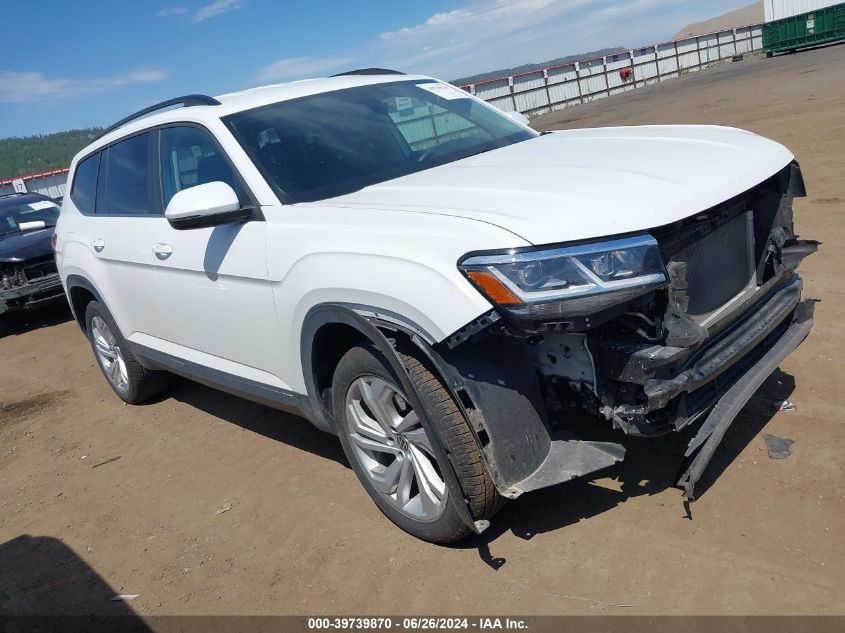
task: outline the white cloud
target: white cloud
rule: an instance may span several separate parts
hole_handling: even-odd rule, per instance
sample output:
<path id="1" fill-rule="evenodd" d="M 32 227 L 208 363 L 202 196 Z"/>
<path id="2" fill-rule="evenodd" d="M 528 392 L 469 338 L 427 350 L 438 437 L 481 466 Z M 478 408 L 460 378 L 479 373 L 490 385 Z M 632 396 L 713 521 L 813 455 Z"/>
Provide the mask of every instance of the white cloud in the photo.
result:
<path id="1" fill-rule="evenodd" d="M 512 65 L 529 60 L 519 59 L 529 51 L 536 51 L 543 38 L 543 31 L 553 25 L 560 35 L 556 39 L 556 50 L 566 47 L 567 20 L 581 11 L 603 4 L 602 0 L 477 0 L 465 6 L 448 12 L 434 14 L 422 23 L 381 34 L 371 52 L 377 54 L 390 65 L 403 69 L 449 75 L 487 70 L 501 64 Z M 516 51 L 511 43 L 516 40 L 527 39 Z"/>
<path id="2" fill-rule="evenodd" d="M 188 13 L 188 8 L 178 6 L 172 7 L 164 8 L 158 11 L 157 15 L 161 17 L 166 17 L 179 15 L 183 15 Z"/>
<path id="3" fill-rule="evenodd" d="M 58 101 L 103 92 L 130 85 L 157 82 L 166 79 L 168 75 L 165 71 L 153 69 L 139 69 L 119 75 L 87 79 L 79 79 L 55 77 L 49 77 L 40 72 L 28 72 L 0 71 L 0 103 L 30 103 L 42 101 Z"/>
<path id="4" fill-rule="evenodd" d="M 411 27 L 405 27 L 393 32 L 385 32 L 380 35 L 380 39 L 384 41 L 393 41 L 401 37 L 417 34 L 425 30 L 429 27 L 440 28 L 447 27 L 451 24 L 455 24 L 459 23 L 463 20 L 472 17 L 472 12 L 458 9 L 453 11 L 435 14 L 423 23 L 419 25 Z"/>
<path id="5" fill-rule="evenodd" d="M 257 71 L 254 77 L 254 83 L 270 83 L 318 75 L 327 71 L 335 70 L 343 66 L 348 66 L 352 60 L 348 57 L 335 57 L 319 58 L 304 56 L 281 59 Z"/>
<path id="6" fill-rule="evenodd" d="M 240 8 L 245 5 L 245 0 L 215 0 L 215 1 L 198 9 L 192 18 L 192 22 L 201 22 L 226 12 Z"/>
<path id="7" fill-rule="evenodd" d="M 453 79 L 474 74 L 613 47 L 637 47 L 665 40 L 686 24 L 710 17 L 748 2 L 748 0 L 672 0 L 455 0 L 453 9 L 433 14 L 423 21 L 382 33 L 348 51 L 332 52 L 329 58 L 295 57 L 281 60 L 258 71 L 255 82 L 279 81 L 316 75 L 344 64 L 349 67 L 383 67 Z"/>
<path id="8" fill-rule="evenodd" d="M 388 67 L 438 76 L 448 79 L 528 63 L 539 63 L 550 59 L 616 46 L 640 46 L 669 37 L 686 23 L 715 15 L 745 3 L 749 0 L 712 0 L 706 3 L 695 0 L 467 0 L 450 11 L 433 14 L 426 21 L 384 33 L 364 47 L 358 57 L 367 60 L 360 65 Z"/>
<path id="9" fill-rule="evenodd" d="M 456 35 L 487 34 L 511 31 L 542 23 L 553 17 L 571 12 L 584 5 L 596 4 L 598 0 L 477 0 L 466 7 L 433 15 L 421 24 L 381 34 L 380 39 L 386 41 L 425 37 L 450 32 Z"/>

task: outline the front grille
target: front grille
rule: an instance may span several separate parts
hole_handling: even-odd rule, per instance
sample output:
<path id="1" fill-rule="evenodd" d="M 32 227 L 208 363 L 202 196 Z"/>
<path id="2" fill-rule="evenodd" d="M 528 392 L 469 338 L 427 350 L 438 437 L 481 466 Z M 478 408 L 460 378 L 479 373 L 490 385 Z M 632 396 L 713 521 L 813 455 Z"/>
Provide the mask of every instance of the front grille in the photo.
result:
<path id="1" fill-rule="evenodd" d="M 53 254 L 49 255 L 44 257 L 28 261 L 23 264 L 23 272 L 27 282 L 34 282 L 57 273 L 57 268 Z"/>
<path id="2" fill-rule="evenodd" d="M 753 251 L 753 217 L 750 211 L 739 215 L 702 238 L 674 254 L 670 261 L 685 262 L 689 301 L 688 314 L 698 323 L 705 324 L 713 319 L 723 306 L 739 295 L 754 288 L 755 269 Z"/>

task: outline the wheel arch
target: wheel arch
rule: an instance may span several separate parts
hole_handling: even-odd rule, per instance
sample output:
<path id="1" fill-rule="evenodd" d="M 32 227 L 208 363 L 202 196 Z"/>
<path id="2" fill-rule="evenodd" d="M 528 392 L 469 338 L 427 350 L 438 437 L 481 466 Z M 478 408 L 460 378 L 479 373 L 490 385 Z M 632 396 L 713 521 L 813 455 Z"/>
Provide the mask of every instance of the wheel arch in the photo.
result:
<path id="1" fill-rule="evenodd" d="M 379 342 L 391 337 L 400 336 L 410 342 L 415 335 L 428 345 L 435 344 L 435 339 L 420 326 L 404 317 L 374 307 L 356 304 L 336 303 L 323 303 L 313 307 L 308 311 L 302 325 L 300 339 L 300 353 L 303 375 L 307 393 L 317 419 L 315 423 L 324 430 L 334 432 L 330 409 L 332 376 L 341 358 L 351 348 L 365 341 L 380 347 Z"/>
<path id="2" fill-rule="evenodd" d="M 454 397 L 452 382 L 446 380 L 429 348 L 435 341 L 417 325 L 400 316 L 366 306 L 337 303 L 325 303 L 312 307 L 306 315 L 301 332 L 301 359 L 308 396 L 313 410 L 313 422 L 322 429 L 335 433 L 329 406 L 331 394 L 326 392 L 326 376 L 333 375 L 337 362 L 353 346 L 366 342 L 373 344 L 387 360 L 414 408 L 418 411 L 441 464 L 451 464 L 445 442 L 431 421 L 395 349 L 397 344 L 407 345 L 411 351 L 419 351 L 418 356 L 431 365 L 434 372 Z M 465 502 L 456 505 L 461 518 L 476 534 L 482 532 L 490 523 L 485 520 L 476 521 L 467 503 L 456 474 L 452 468 L 445 470 L 444 475 L 451 494 Z M 466 416 L 461 398 L 456 398 L 459 407 Z M 338 346 L 329 351 L 327 346 Z"/>
<path id="3" fill-rule="evenodd" d="M 102 304 L 104 303 L 99 292 L 93 284 L 86 278 L 75 274 L 67 276 L 66 283 L 66 290 L 72 313 L 81 330 L 87 335 L 87 327 L 85 323 L 85 312 L 88 304 L 92 301 L 97 301 Z"/>

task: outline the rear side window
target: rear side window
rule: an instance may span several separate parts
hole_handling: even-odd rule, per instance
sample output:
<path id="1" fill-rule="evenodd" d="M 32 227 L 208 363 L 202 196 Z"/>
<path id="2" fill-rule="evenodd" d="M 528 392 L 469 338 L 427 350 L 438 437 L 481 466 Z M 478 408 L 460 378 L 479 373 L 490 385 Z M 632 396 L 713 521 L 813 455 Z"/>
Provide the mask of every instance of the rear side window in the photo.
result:
<path id="1" fill-rule="evenodd" d="M 156 131 L 138 135 L 112 145 L 104 156 L 107 163 L 105 171 L 107 201 L 98 200 L 97 213 L 106 213 L 112 215 L 146 215 L 162 213 L 155 169 L 155 149 Z M 100 187 L 101 196 L 105 191 Z"/>
<path id="2" fill-rule="evenodd" d="M 70 196 L 75 206 L 83 213 L 94 213 L 95 207 L 95 194 L 100 154 L 98 153 L 87 158 L 79 163 L 75 173 Z"/>
<path id="3" fill-rule="evenodd" d="M 162 187 L 163 201 L 165 208 L 175 194 L 180 191 L 202 184 L 219 181 L 229 184 L 237 194 L 240 201 L 245 204 L 247 201 L 243 188 L 230 165 L 210 136 L 202 130 L 191 126 L 165 128 L 161 130 L 160 145 L 160 157 L 162 176 Z"/>

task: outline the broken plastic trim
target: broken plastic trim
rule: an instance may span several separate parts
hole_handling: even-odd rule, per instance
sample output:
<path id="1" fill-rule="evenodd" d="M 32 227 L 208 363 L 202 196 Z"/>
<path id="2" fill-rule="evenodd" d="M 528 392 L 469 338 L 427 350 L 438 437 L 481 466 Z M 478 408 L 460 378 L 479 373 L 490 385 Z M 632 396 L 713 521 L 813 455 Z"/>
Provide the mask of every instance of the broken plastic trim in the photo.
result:
<path id="1" fill-rule="evenodd" d="M 691 501 L 695 499 L 694 485 L 698 482 L 729 427 L 745 404 L 770 374 L 776 369 L 780 362 L 796 349 L 809 333 L 813 323 L 812 316 L 815 302 L 806 301 L 799 304 L 795 311 L 792 323 L 780 339 L 739 381 L 730 388 L 714 407 L 688 446 L 685 456 L 689 457 L 700 446 L 699 452 L 679 479 L 676 485 L 684 490 L 684 496 Z"/>
<path id="2" fill-rule="evenodd" d="M 445 341 L 449 349 L 453 349 L 501 319 L 498 313 L 494 309 L 489 311 L 455 332 Z"/>

